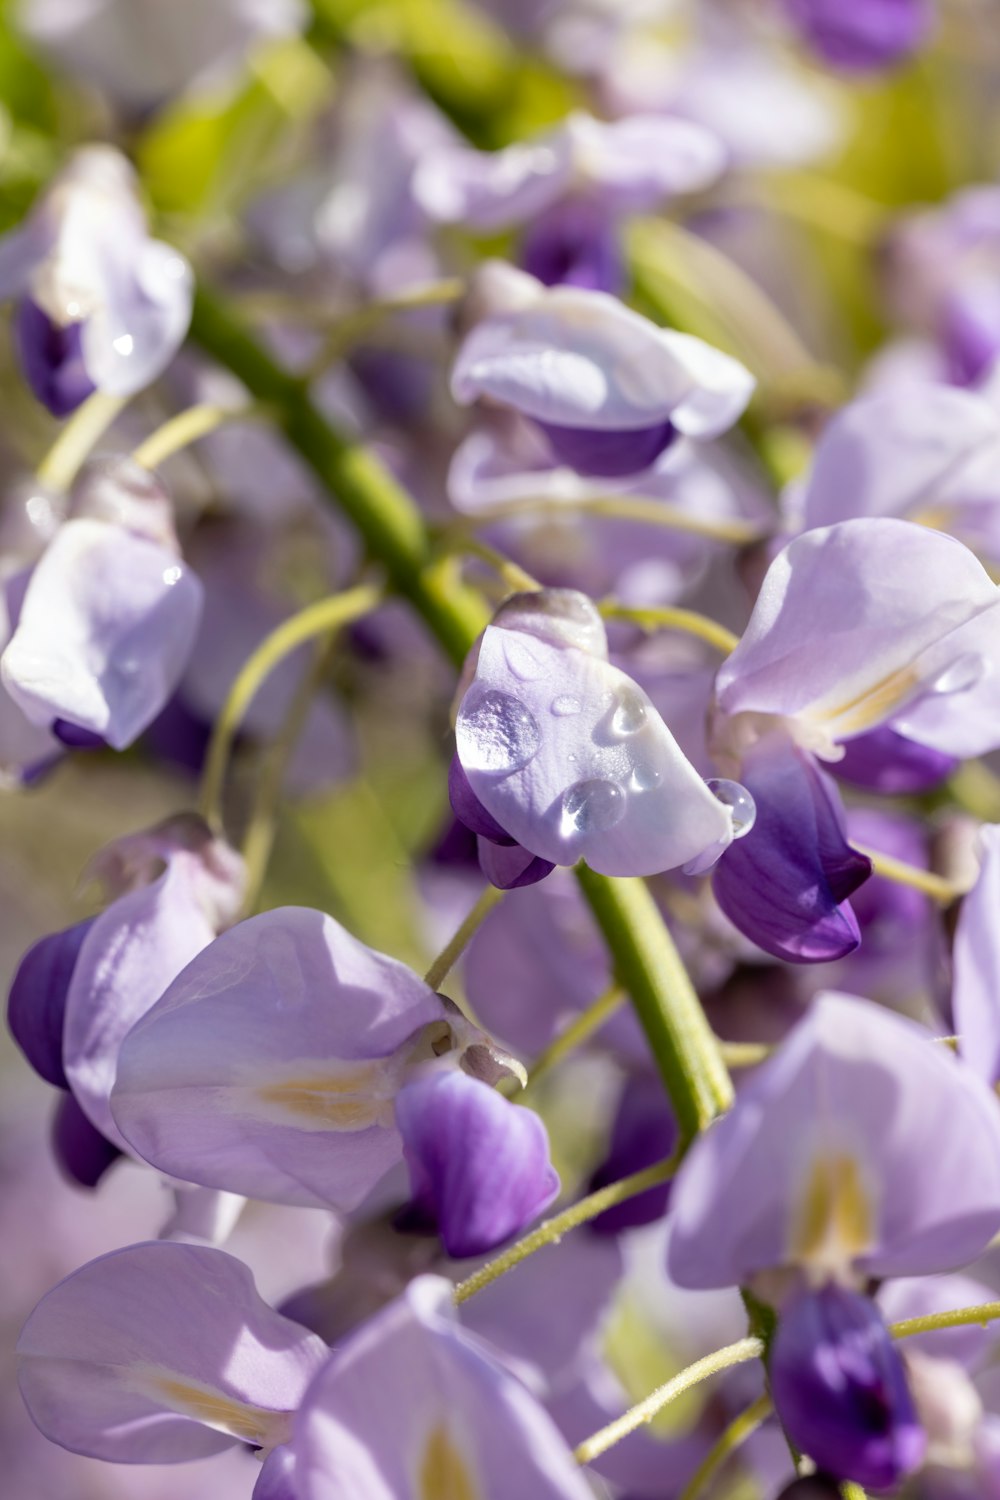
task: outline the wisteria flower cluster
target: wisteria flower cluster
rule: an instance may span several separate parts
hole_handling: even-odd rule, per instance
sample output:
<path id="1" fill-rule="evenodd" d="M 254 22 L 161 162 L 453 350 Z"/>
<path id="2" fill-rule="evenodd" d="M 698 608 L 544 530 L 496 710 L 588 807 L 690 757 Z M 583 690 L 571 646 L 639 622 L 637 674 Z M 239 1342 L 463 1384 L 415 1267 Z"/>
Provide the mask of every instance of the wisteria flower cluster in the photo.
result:
<path id="1" fill-rule="evenodd" d="M 17 1500 L 823 1500 L 1000 1500 L 1000 7 L 984 0 L 19 0 L 0 20 L 0 293 L 7 321 L 0 434 L 0 936 L 7 964 L 0 1161 L 3 1494 Z"/>

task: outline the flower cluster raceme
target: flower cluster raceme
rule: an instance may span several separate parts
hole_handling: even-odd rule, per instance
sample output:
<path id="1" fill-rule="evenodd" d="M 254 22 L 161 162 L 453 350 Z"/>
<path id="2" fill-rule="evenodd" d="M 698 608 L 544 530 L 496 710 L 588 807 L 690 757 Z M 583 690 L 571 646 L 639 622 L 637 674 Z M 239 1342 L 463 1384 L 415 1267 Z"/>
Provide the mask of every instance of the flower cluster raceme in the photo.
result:
<path id="1" fill-rule="evenodd" d="M 1000 1500 L 1000 187 L 1000 70 L 989 6 L 920 0 L 431 0 L 344 5 L 283 0 L 19 0 L 0 17 L 0 291 L 10 330 L 0 368 L 0 949 L 10 956 L 0 1115 L 1 1332 L 20 1395 L 0 1391 L 4 1494 L 19 1500 L 794 1500 Z"/>

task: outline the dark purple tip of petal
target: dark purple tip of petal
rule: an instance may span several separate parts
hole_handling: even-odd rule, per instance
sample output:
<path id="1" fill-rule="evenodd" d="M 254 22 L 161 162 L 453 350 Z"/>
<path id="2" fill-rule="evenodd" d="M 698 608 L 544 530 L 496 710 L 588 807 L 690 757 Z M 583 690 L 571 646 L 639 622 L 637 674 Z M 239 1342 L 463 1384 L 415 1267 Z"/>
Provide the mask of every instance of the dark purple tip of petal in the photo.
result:
<path id="1" fill-rule="evenodd" d="M 593 1192 L 668 1157 L 676 1144 L 677 1126 L 659 1079 L 640 1077 L 628 1079 L 619 1105 L 613 1128 L 608 1155 L 592 1176 L 588 1191 Z M 660 1219 L 666 1211 L 672 1183 L 666 1182 L 633 1197 L 601 1214 L 590 1223 L 591 1230 L 599 1234 L 613 1235 Z"/>
<path id="2" fill-rule="evenodd" d="M 62 752 L 58 751 L 24 766 L 21 770 L 18 778 L 20 786 L 24 788 L 32 787 L 41 784 L 48 776 L 62 761 L 64 757 Z"/>
<path id="3" fill-rule="evenodd" d="M 17 305 L 14 321 L 14 335 L 23 373 L 34 395 L 57 418 L 65 417 L 75 410 L 96 389 L 84 366 L 82 347 L 82 323 L 75 322 L 62 327 L 53 322 L 30 298 L 24 298 Z"/>
<path id="4" fill-rule="evenodd" d="M 145 732 L 145 742 L 155 755 L 173 766 L 197 776 L 201 772 L 211 735 L 211 726 L 191 711 L 179 696 L 174 695 Z"/>
<path id="5" fill-rule="evenodd" d="M 886 724 L 844 743 L 844 758 L 830 766 L 831 772 L 840 780 L 888 795 L 917 794 L 936 786 L 953 772 L 959 763 L 958 759 L 904 737 Z"/>
<path id="6" fill-rule="evenodd" d="M 101 736 L 66 719 L 58 718 L 53 721 L 51 728 L 53 735 L 63 744 L 72 749 L 98 749 L 107 748 L 106 742 Z"/>
<path id="7" fill-rule="evenodd" d="M 563 284 L 620 295 L 625 283 L 625 270 L 620 236 L 615 217 L 605 205 L 590 200 L 570 199 L 559 203 L 536 219 L 525 231 L 520 257 L 523 268 L 547 286 Z"/>
<path id="8" fill-rule="evenodd" d="M 61 1089 L 69 1088 L 62 1062 L 62 1047 L 66 998 L 81 946 L 93 922 L 91 918 L 62 931 L 43 937 L 26 952 L 17 969 L 8 996 L 7 1018 L 11 1034 L 32 1068 L 47 1082 Z"/>
<path id="9" fill-rule="evenodd" d="M 457 818 L 475 834 L 495 844 L 510 847 L 517 843 L 499 824 L 477 798 L 456 753 L 450 762 L 448 778 L 448 790 L 451 807 Z"/>
<path id="10" fill-rule="evenodd" d="M 971 287 L 960 286 L 946 297 L 942 312 L 940 329 L 950 380 L 958 385 L 971 385 L 985 375 L 1000 354 L 1000 283 L 979 283 Z"/>
<path id="11" fill-rule="evenodd" d="M 851 848 L 843 832 L 837 791 L 808 755 L 789 745 L 785 751 L 744 765 L 741 777 L 756 803 L 756 821 L 751 832 L 729 846 L 712 872 L 713 891 L 721 909 L 741 932 L 769 954 L 793 963 L 823 962 L 842 957 L 858 948 L 861 930 L 846 899 L 871 875 L 871 861 Z"/>
<path id="12" fill-rule="evenodd" d="M 442 868 L 462 869 L 479 872 L 478 847 L 478 837 L 457 818 L 449 817 L 443 831 L 425 857 L 432 864 Z"/>
<path id="13" fill-rule="evenodd" d="M 929 0 L 785 0 L 787 13 L 803 40 L 824 63 L 849 72 L 868 72 L 890 67 L 905 60 L 928 40 L 933 21 L 933 7 Z"/>
<path id="14" fill-rule="evenodd" d="M 825 1472 L 878 1491 L 894 1487 L 923 1460 L 927 1439 L 916 1415 L 899 1349 L 893 1342 L 874 1303 L 867 1297 L 832 1284 L 821 1290 L 801 1293 L 783 1312 L 771 1350 L 769 1372 L 775 1407 L 790 1440 Z"/>
<path id="15" fill-rule="evenodd" d="M 650 467 L 676 437 L 676 430 L 668 419 L 648 427 L 622 430 L 608 430 L 570 427 L 539 421 L 536 425 L 543 431 L 558 462 L 567 465 L 582 475 L 607 478 L 625 477 L 640 473 Z"/>
<path id="16" fill-rule="evenodd" d="M 551 862 L 533 855 L 518 844 L 508 847 L 480 838 L 478 842 L 479 863 L 482 872 L 492 885 L 502 890 L 515 889 L 537 883 L 548 876 L 556 866 Z"/>
<path id="17" fill-rule="evenodd" d="M 272 1450 L 265 1460 L 260 1470 L 250 1500 L 299 1500 L 301 1492 L 295 1482 L 295 1462 L 292 1450 L 287 1446 L 279 1446 Z"/>
<path id="18" fill-rule="evenodd" d="M 59 1101 L 52 1128 L 52 1146 L 57 1163 L 65 1176 L 73 1183 L 88 1189 L 96 1187 L 106 1171 L 123 1153 L 100 1133 L 83 1112 L 73 1095 L 67 1093 Z"/>
<path id="19" fill-rule="evenodd" d="M 417 1218 L 436 1225 L 447 1253 L 457 1259 L 488 1253 L 521 1231 L 553 1200 L 559 1189 L 559 1179 L 549 1160 L 548 1138 L 542 1121 L 532 1110 L 511 1103 L 491 1087 L 454 1068 L 429 1071 L 405 1085 L 395 1100 L 396 1124 L 402 1136 Z"/>
<path id="20" fill-rule="evenodd" d="M 838 1482 L 829 1476 L 818 1473 L 806 1478 L 796 1479 L 782 1490 L 776 1500 L 841 1500 L 841 1491 Z"/>

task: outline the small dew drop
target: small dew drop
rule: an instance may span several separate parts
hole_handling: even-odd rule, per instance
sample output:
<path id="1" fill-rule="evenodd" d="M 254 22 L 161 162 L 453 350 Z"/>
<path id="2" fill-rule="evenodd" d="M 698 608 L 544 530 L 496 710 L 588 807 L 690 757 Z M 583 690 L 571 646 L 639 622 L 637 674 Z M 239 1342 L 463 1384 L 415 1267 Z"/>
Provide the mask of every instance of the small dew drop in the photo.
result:
<path id="1" fill-rule="evenodd" d="M 532 759 L 539 749 L 541 738 L 537 722 L 529 710 L 513 696 L 496 690 L 488 690 L 476 695 L 474 688 L 465 698 L 456 723 L 456 739 L 460 761 L 466 770 L 496 773 L 509 773 L 520 769 Z"/>
<path id="2" fill-rule="evenodd" d="M 165 569 L 162 578 L 163 584 L 169 587 L 175 585 L 180 579 L 182 575 L 182 569 L 178 566 L 172 566 Z"/>
<path id="3" fill-rule="evenodd" d="M 132 354 L 134 345 L 134 340 L 131 334 L 123 334 L 112 340 L 113 347 L 117 353 L 123 357 L 127 357 Z"/>
<path id="4" fill-rule="evenodd" d="M 570 717 L 580 714 L 583 705 L 579 699 L 571 695 L 558 695 L 550 704 L 550 712 L 557 717 Z"/>
<path id="5" fill-rule="evenodd" d="M 619 823 L 625 815 L 627 804 L 626 792 L 619 784 L 601 779 L 589 779 L 575 783 L 565 792 L 562 799 L 560 831 L 564 837 L 576 834 L 608 831 Z"/>
<path id="6" fill-rule="evenodd" d="M 743 837 L 752 830 L 756 817 L 756 805 L 750 792 L 738 782 L 722 778 L 712 778 L 707 781 L 707 785 L 717 799 L 732 812 L 734 840 Z"/>
<path id="7" fill-rule="evenodd" d="M 987 669 L 987 664 L 983 657 L 976 653 L 967 653 L 960 656 L 935 679 L 931 685 L 931 692 L 942 696 L 964 692 L 977 685 L 982 679 Z"/>
<path id="8" fill-rule="evenodd" d="M 639 732 L 646 720 L 647 712 L 645 699 L 638 689 L 626 688 L 619 693 L 611 724 L 613 732 L 620 736 L 629 736 Z"/>
<path id="9" fill-rule="evenodd" d="M 640 792 L 650 790 L 657 786 L 661 780 L 661 774 L 656 768 L 640 761 L 632 768 L 630 783 L 635 790 Z"/>
<path id="10" fill-rule="evenodd" d="M 504 653 L 508 667 L 521 681 L 535 681 L 544 674 L 545 665 L 522 632 L 509 631 L 505 633 L 508 638 L 504 641 Z"/>

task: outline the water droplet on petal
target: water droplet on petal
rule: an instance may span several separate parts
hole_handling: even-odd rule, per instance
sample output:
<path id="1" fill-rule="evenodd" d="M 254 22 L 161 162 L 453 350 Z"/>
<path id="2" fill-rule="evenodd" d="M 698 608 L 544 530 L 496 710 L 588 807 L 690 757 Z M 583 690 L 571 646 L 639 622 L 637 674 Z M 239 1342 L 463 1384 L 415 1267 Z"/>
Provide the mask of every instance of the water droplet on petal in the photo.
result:
<path id="1" fill-rule="evenodd" d="M 756 817 L 756 805 L 750 792 L 738 782 L 722 778 L 712 778 L 707 781 L 707 785 L 717 799 L 732 811 L 733 834 L 734 840 L 743 837 L 752 830 Z"/>
<path id="2" fill-rule="evenodd" d="M 638 791 L 650 790 L 659 784 L 661 780 L 661 774 L 656 768 L 640 761 L 633 768 L 631 774 L 631 786 Z"/>
<path id="3" fill-rule="evenodd" d="M 498 773 L 509 773 L 520 769 L 532 759 L 539 749 L 541 738 L 537 722 L 529 710 L 513 696 L 496 690 L 488 690 L 478 693 L 475 687 L 466 695 L 456 721 L 456 738 L 459 756 L 465 770 Z"/>
<path id="4" fill-rule="evenodd" d="M 533 648 L 525 634 L 514 631 L 505 632 L 504 653 L 508 667 L 521 681 L 534 681 L 544 675 L 546 666 L 539 653 Z"/>
<path id="5" fill-rule="evenodd" d="M 172 586 L 178 582 L 182 575 L 182 569 L 178 566 L 172 566 L 165 569 L 163 575 L 163 584 L 169 587 Z"/>
<path id="6" fill-rule="evenodd" d="M 647 712 L 645 697 L 637 688 L 628 687 L 621 690 L 618 695 L 611 726 L 614 733 L 621 736 L 628 736 L 637 733 L 645 723 Z"/>
<path id="7" fill-rule="evenodd" d="M 563 836 L 606 831 L 617 825 L 625 815 L 627 803 L 626 793 L 619 784 L 601 779 L 589 779 L 576 783 L 565 792 L 562 799 L 560 830 Z"/>
<path id="8" fill-rule="evenodd" d="M 557 717 L 569 717 L 577 715 L 582 711 L 582 704 L 580 699 L 568 694 L 556 696 L 550 706 L 550 712 Z"/>
<path id="9" fill-rule="evenodd" d="M 983 657 L 977 653 L 967 653 L 960 656 L 944 670 L 931 684 L 931 692 L 940 695 L 949 695 L 966 691 L 978 684 L 987 670 L 987 663 Z"/>

